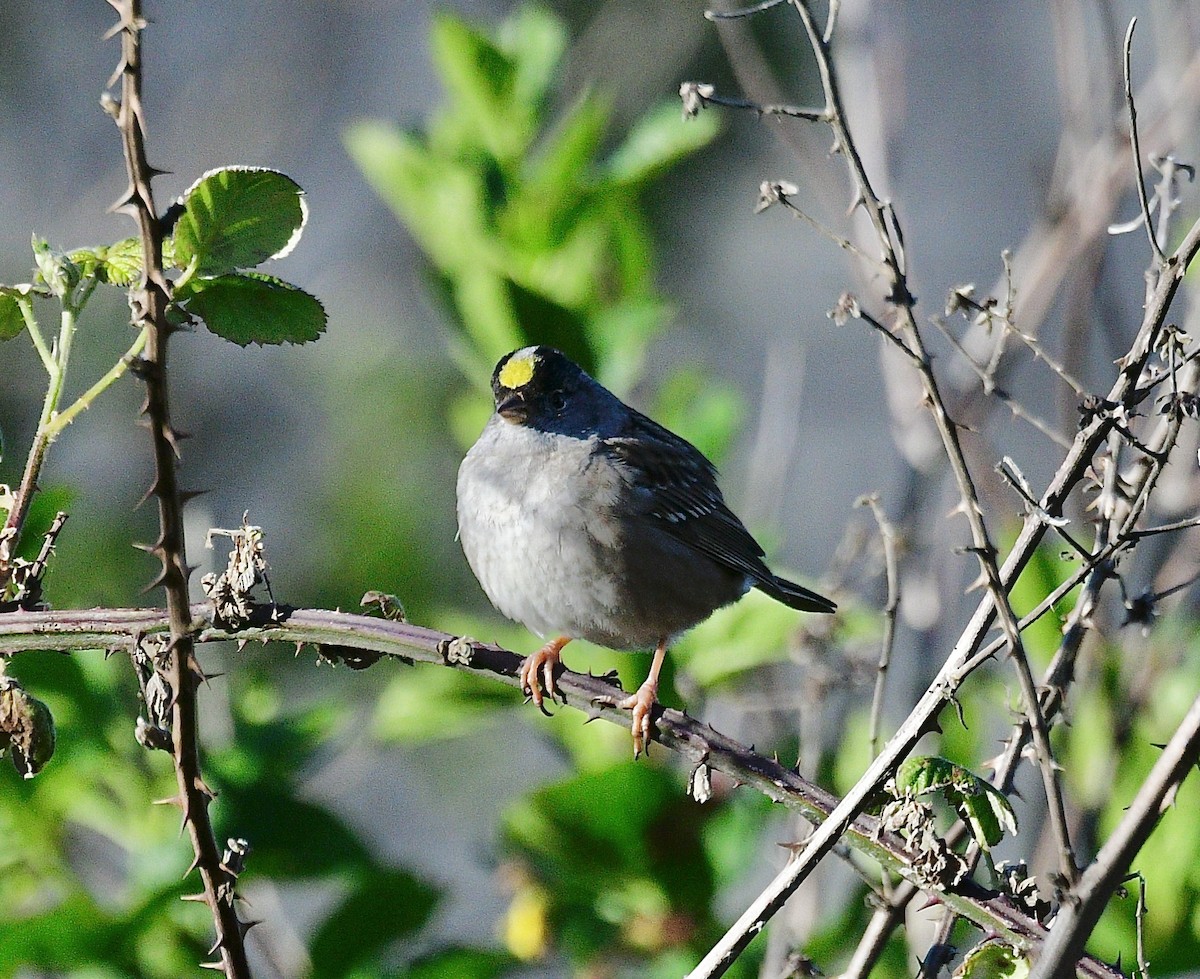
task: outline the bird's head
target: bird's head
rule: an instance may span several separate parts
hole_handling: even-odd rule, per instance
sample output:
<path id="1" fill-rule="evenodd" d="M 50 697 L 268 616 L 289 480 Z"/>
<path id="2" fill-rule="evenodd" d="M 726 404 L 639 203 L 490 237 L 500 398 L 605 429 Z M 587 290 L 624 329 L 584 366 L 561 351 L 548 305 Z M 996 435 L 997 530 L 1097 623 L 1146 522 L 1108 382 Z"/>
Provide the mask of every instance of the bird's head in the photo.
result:
<path id="1" fill-rule="evenodd" d="M 547 346 L 538 345 L 522 348 L 507 355 L 498 362 L 491 379 L 496 413 L 508 423 L 527 426 L 544 431 L 564 431 L 574 433 L 576 429 L 586 428 L 596 420 L 591 417 L 612 396 L 596 398 L 596 392 L 606 392 L 580 368 L 559 351 Z M 590 397 L 582 396 L 585 392 L 592 392 Z"/>

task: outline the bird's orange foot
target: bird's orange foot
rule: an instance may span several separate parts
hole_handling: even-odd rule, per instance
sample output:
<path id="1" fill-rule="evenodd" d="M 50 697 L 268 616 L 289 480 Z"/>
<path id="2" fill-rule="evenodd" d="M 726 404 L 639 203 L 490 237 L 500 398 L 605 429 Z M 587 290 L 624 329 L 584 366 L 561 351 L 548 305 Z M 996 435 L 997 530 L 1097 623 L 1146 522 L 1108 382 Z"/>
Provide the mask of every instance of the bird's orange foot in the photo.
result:
<path id="1" fill-rule="evenodd" d="M 555 667 L 561 668 L 561 650 L 570 640 L 565 637 L 557 637 L 524 659 L 520 667 L 519 676 L 523 693 L 532 700 L 536 707 L 549 717 L 549 712 L 544 705 L 544 698 L 553 699 L 561 695 L 555 684 Z"/>
<path id="2" fill-rule="evenodd" d="M 609 703 L 618 708 L 632 711 L 631 732 L 635 759 L 643 753 L 652 739 L 655 726 L 653 716 L 654 708 L 659 706 L 657 698 L 658 684 L 647 679 L 634 694 L 624 699 L 604 698 L 598 702 Z"/>

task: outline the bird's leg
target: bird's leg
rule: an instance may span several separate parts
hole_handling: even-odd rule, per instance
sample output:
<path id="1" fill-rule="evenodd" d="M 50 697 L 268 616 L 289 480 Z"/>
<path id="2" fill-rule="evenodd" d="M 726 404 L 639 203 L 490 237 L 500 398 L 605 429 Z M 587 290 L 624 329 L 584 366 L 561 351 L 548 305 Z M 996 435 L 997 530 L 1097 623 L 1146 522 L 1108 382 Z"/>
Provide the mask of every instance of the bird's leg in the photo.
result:
<path id="1" fill-rule="evenodd" d="M 545 714 L 550 715 L 543 704 L 544 694 L 552 700 L 559 694 L 554 681 L 554 669 L 561 664 L 561 649 L 572 640 L 567 637 L 559 636 L 549 641 L 536 651 L 525 658 L 520 667 L 519 676 L 524 694 L 532 699 L 537 708 Z"/>
<path id="2" fill-rule="evenodd" d="M 648 677 L 633 695 L 615 704 L 618 708 L 632 710 L 632 734 L 635 760 L 645 749 L 652 737 L 653 725 L 652 711 L 657 702 L 659 674 L 664 663 L 668 639 L 664 637 L 657 645 Z"/>

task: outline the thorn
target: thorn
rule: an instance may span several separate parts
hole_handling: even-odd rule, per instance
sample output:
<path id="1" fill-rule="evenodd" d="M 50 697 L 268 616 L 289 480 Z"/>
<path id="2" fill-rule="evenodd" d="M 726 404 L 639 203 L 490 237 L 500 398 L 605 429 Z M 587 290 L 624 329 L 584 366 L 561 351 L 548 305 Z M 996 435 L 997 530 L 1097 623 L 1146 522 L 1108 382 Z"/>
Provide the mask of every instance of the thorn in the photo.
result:
<path id="1" fill-rule="evenodd" d="M 163 569 L 154 579 L 140 590 L 140 594 L 144 595 L 157 588 L 165 585 L 167 577 L 166 569 Z"/>
<path id="2" fill-rule="evenodd" d="M 173 805 L 182 809 L 184 805 L 183 801 L 179 795 L 153 800 L 152 805 Z"/>
<path id="3" fill-rule="evenodd" d="M 202 892 L 201 893 L 181 895 L 180 900 L 185 902 L 206 903 L 207 899 L 206 895 Z"/>
<path id="4" fill-rule="evenodd" d="M 181 502 L 185 504 L 191 500 L 207 494 L 211 492 L 208 488 L 187 490 L 180 490 L 179 495 Z"/>
<path id="5" fill-rule="evenodd" d="M 181 879 L 185 879 L 199 866 L 199 856 L 194 856 L 189 866 L 183 875 Z M 201 895 L 201 900 L 206 900 L 207 898 L 203 895 Z"/>
<path id="6" fill-rule="evenodd" d="M 197 791 L 199 792 L 210 801 L 216 799 L 217 793 L 208 786 L 203 779 L 198 776 L 194 780 L 194 785 Z"/>
<path id="7" fill-rule="evenodd" d="M 161 431 L 163 437 L 171 447 L 173 453 L 177 459 L 181 459 L 180 443 L 189 436 L 185 433 L 179 432 L 169 425 L 164 425 Z"/>
<path id="8" fill-rule="evenodd" d="M 135 511 L 141 507 L 153 497 L 157 495 L 159 487 L 157 478 L 149 486 L 134 506 Z"/>
<path id="9" fill-rule="evenodd" d="M 122 214 L 136 218 L 137 214 L 136 201 L 136 194 L 131 187 L 125 193 L 111 204 L 108 209 L 110 213 Z"/>
<path id="10" fill-rule="evenodd" d="M 200 968 L 216 971 L 224 971 L 225 967 L 223 961 L 218 961 L 214 962 L 206 962 L 200 964 Z"/>
<path id="11" fill-rule="evenodd" d="M 254 919 L 255 920 L 241 921 L 238 922 L 242 938 L 253 928 L 260 924 L 262 920 Z"/>

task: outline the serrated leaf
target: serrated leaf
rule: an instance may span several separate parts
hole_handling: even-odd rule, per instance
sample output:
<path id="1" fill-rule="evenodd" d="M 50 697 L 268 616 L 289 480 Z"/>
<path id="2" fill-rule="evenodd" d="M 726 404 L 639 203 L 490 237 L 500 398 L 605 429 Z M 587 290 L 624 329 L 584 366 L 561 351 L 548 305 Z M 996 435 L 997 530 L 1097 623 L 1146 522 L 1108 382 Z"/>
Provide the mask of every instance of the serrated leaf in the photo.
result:
<path id="1" fill-rule="evenodd" d="M 187 311 L 203 320 L 208 329 L 217 335 L 243 346 L 253 342 L 260 344 L 303 343 L 317 339 L 326 328 L 327 318 L 321 303 L 307 292 L 277 278 L 256 273 L 237 273 L 189 280 L 176 291 L 176 300 L 184 302 Z"/>
<path id="2" fill-rule="evenodd" d="M 718 133 L 719 123 L 717 117 L 708 113 L 686 121 L 681 118 L 676 103 L 664 103 L 644 116 L 638 121 L 622 144 L 615 150 L 606 163 L 606 177 L 620 186 L 643 182 L 659 174 L 682 158 L 707 144 Z"/>
<path id="3" fill-rule="evenodd" d="M 5 287 L 0 289 L 0 342 L 17 336 L 25 329 L 25 323 L 18 300 L 18 294 L 13 288 Z"/>
<path id="4" fill-rule="evenodd" d="M 283 173 L 265 168 L 229 167 L 209 171 L 188 189 L 180 200 L 185 209 L 174 228 L 175 261 L 183 268 L 190 268 L 199 275 L 218 275 L 253 267 L 269 259 L 282 257 L 290 252 L 301 235 L 307 216 L 307 207 L 302 190 L 296 182 Z"/>
<path id="5" fill-rule="evenodd" d="M 1016 832 L 1017 826 L 1015 814 L 1007 798 L 987 781 L 969 770 L 947 759 L 934 756 L 918 756 L 906 760 L 899 768 L 895 777 L 896 789 L 914 796 L 939 793 L 968 824 L 981 847 L 988 850 L 1002 839 L 1006 831 L 1011 834 Z"/>
<path id="6" fill-rule="evenodd" d="M 111 284 L 123 287 L 130 286 L 140 273 L 142 268 L 142 246 L 139 238 L 126 238 L 111 245 L 104 249 L 102 257 L 104 273 L 107 280 Z M 164 254 L 164 264 L 170 265 Z"/>

